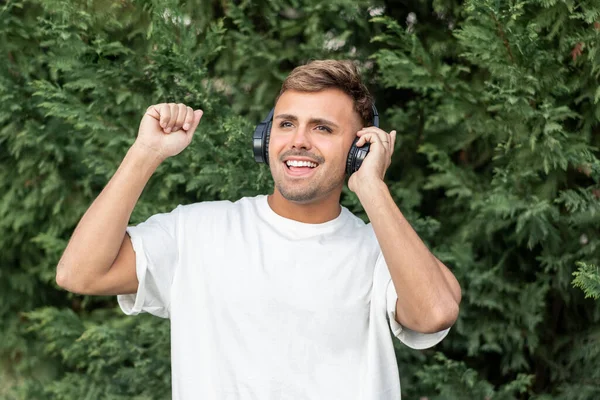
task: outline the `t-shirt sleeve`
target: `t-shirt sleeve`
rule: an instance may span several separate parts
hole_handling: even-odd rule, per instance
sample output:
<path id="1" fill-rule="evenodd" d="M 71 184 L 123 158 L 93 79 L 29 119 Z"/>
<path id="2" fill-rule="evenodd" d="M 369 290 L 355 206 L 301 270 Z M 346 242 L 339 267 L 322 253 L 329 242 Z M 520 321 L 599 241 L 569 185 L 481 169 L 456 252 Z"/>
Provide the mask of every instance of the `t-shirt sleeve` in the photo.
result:
<path id="1" fill-rule="evenodd" d="M 145 312 L 164 318 L 169 318 L 172 280 L 179 262 L 179 222 L 181 206 L 171 212 L 152 216 L 146 221 L 136 226 L 127 227 L 127 233 L 130 237 L 136 257 L 136 272 L 139 283 L 137 293 L 117 296 L 118 303 L 124 313 L 128 315 L 134 315 Z"/>
<path id="2" fill-rule="evenodd" d="M 385 306 L 387 315 L 392 333 L 403 343 L 409 347 L 415 349 L 424 349 L 432 347 L 440 342 L 447 336 L 450 328 L 434 333 L 422 333 L 411 330 L 398 323 L 396 319 L 396 305 L 398 297 L 390 275 L 388 267 L 382 254 L 380 252 L 376 266 L 376 279 L 375 286 L 378 295 L 385 296 L 383 303 Z"/>

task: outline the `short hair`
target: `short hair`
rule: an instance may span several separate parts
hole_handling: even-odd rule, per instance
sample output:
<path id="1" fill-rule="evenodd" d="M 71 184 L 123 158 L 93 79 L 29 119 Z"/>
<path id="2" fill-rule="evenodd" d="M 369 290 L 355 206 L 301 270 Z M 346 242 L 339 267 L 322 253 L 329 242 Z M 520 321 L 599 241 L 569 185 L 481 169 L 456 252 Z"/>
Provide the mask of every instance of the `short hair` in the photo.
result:
<path id="1" fill-rule="evenodd" d="M 336 88 L 347 94 L 352 98 L 354 105 L 354 110 L 358 113 L 365 127 L 373 124 L 373 99 L 367 88 L 362 82 L 360 74 L 355 64 L 349 60 L 316 60 L 301 66 L 296 67 L 283 82 L 279 97 L 287 90 L 294 90 L 304 92 L 317 92 L 328 89 Z"/>

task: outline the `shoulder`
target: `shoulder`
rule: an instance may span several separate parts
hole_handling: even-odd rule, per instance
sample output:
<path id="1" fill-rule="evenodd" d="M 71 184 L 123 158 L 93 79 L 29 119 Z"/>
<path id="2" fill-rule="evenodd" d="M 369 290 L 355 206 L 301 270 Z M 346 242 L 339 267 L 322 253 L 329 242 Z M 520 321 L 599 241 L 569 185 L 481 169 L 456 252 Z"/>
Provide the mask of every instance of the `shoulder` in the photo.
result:
<path id="1" fill-rule="evenodd" d="M 346 232 L 351 232 L 351 235 L 360 239 L 364 245 L 378 246 L 375 234 L 371 224 L 365 221 L 351 212 L 347 208 L 343 207 L 342 212 L 346 214 L 345 218 L 346 222 L 344 228 Z"/>
<path id="2" fill-rule="evenodd" d="M 184 205 L 179 205 L 176 209 L 179 213 L 180 217 L 184 219 L 203 218 L 213 218 L 231 214 L 242 213 L 253 208 L 257 200 L 257 197 L 245 197 L 235 201 L 226 200 L 210 201 L 205 201 Z"/>
<path id="3" fill-rule="evenodd" d="M 213 212 L 226 211 L 230 209 L 233 203 L 228 200 L 223 200 L 219 201 L 205 201 L 199 202 L 183 205 L 179 205 L 177 208 L 180 214 L 187 216 L 204 213 Z"/>
<path id="4" fill-rule="evenodd" d="M 357 216 L 345 207 L 342 207 L 342 213 L 345 214 L 346 225 L 351 228 L 356 229 L 365 234 L 369 234 L 373 232 L 372 227 L 370 223 L 364 221 L 364 220 Z"/>

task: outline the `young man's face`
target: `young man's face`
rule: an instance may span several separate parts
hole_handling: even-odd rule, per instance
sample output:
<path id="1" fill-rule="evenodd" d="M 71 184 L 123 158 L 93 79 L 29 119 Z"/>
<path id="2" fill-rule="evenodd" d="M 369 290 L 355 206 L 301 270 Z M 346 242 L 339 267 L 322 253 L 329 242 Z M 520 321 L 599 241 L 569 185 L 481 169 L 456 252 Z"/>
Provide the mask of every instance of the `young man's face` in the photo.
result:
<path id="1" fill-rule="evenodd" d="M 284 92 L 279 98 L 275 108 L 269 146 L 269 162 L 276 189 L 287 200 L 302 203 L 309 203 L 334 195 L 339 196 L 345 180 L 345 171 L 347 155 L 358 130 L 362 127 L 361 119 L 354 109 L 352 99 L 339 89 L 328 89 L 318 92 L 302 92 L 290 90 Z"/>

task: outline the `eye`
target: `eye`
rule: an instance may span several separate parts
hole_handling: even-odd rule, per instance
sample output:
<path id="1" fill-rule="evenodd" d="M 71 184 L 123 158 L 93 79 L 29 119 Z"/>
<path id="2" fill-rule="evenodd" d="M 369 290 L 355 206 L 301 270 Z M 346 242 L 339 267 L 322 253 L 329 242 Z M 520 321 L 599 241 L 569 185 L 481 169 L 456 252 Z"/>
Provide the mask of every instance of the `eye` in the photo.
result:
<path id="1" fill-rule="evenodd" d="M 292 127 L 292 123 L 288 121 L 282 121 L 279 125 L 279 127 L 283 128 L 287 128 Z"/>
<path id="2" fill-rule="evenodd" d="M 325 131 L 329 133 L 332 133 L 332 129 L 328 127 L 323 125 L 320 125 L 315 128 L 318 130 Z"/>

